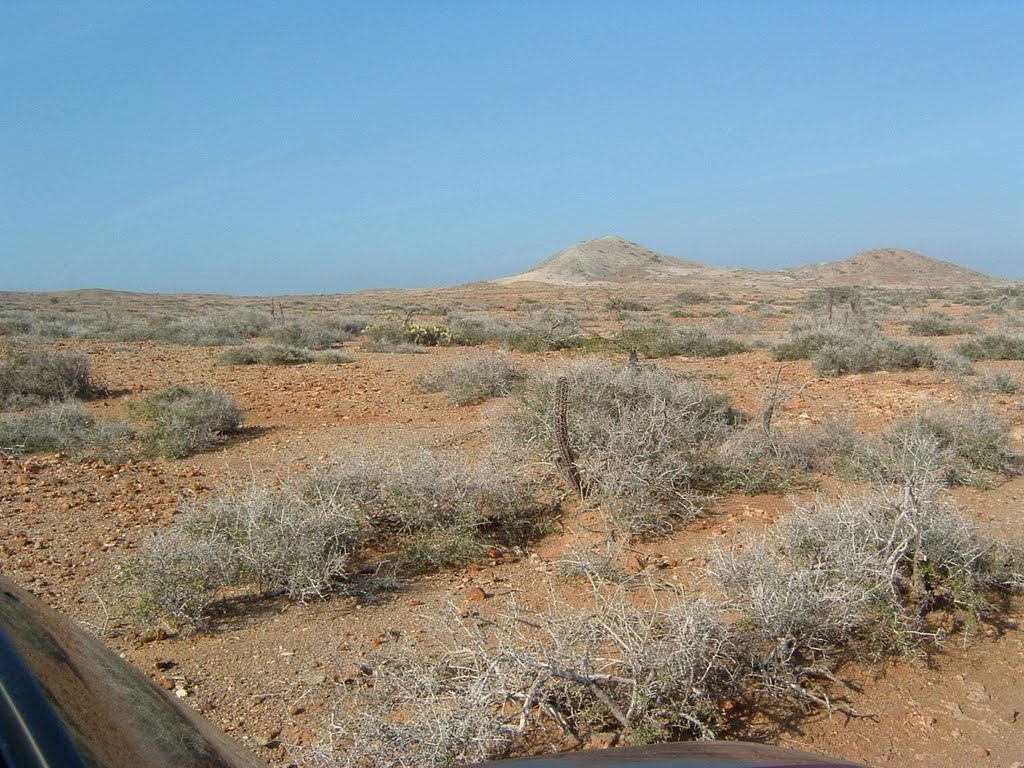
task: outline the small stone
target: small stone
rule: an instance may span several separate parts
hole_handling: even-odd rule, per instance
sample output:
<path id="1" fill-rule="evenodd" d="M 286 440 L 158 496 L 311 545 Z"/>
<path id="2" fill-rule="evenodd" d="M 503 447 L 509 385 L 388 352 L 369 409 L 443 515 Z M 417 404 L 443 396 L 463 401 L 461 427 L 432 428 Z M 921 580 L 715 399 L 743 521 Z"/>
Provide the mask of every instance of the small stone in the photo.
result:
<path id="1" fill-rule="evenodd" d="M 481 587 L 477 586 L 472 588 L 466 593 L 465 600 L 473 602 L 481 602 L 487 599 L 488 595 Z"/>
<path id="2" fill-rule="evenodd" d="M 983 758 L 990 756 L 990 751 L 986 748 L 978 746 L 980 747 L 976 747 L 975 752 L 976 756 Z"/>
<path id="3" fill-rule="evenodd" d="M 588 736 L 589 747 L 595 749 L 608 749 L 615 746 L 619 740 L 619 735 L 616 733 L 595 733 Z"/>
<path id="4" fill-rule="evenodd" d="M 176 662 L 172 660 L 157 660 L 154 665 L 156 669 L 162 671 L 166 670 L 171 669 L 177 666 Z"/>
<path id="5" fill-rule="evenodd" d="M 175 684 L 173 680 L 165 676 L 161 676 L 155 679 L 159 686 L 164 689 L 170 691 L 175 689 Z"/>
<path id="6" fill-rule="evenodd" d="M 306 710 L 304 706 L 296 705 L 289 708 L 289 714 L 292 716 L 296 716 L 304 713 Z"/>
<path id="7" fill-rule="evenodd" d="M 176 688 L 174 692 L 177 697 L 182 699 L 189 696 L 189 691 L 184 688 Z"/>

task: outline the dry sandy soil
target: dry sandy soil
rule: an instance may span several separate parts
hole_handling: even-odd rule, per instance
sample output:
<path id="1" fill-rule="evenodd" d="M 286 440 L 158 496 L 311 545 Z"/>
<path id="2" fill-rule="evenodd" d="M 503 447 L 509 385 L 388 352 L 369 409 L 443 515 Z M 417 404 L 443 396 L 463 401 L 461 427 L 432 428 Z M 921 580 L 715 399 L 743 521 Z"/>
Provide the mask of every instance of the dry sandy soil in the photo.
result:
<path id="1" fill-rule="evenodd" d="M 89 354 L 98 380 L 114 394 L 89 404 L 101 417 L 117 417 L 141 395 L 172 383 L 207 383 L 232 393 L 244 408 L 249 431 L 209 452 L 181 460 L 151 459 L 114 464 L 50 455 L 0 457 L 0 570 L 97 634 L 123 656 L 273 765 L 289 764 L 322 735 L 330 717 L 332 694 L 354 664 L 384 643 L 415 640 L 429 631 L 432 619 L 449 605 L 464 606 L 479 586 L 487 596 L 473 610 L 496 612 L 547 589 L 570 594 L 574 588 L 554 565 L 572 546 L 595 541 L 589 517 L 567 503 L 557 530 L 526 552 L 505 554 L 478 565 L 410 580 L 376 601 L 338 597 L 301 606 L 283 599 L 255 601 L 222 617 L 205 633 L 138 633 L 121 617 L 112 578 L 119 563 L 149 536 L 171 525 L 184 507 L 254 478 L 268 483 L 338 456 L 395 444 L 481 447 L 512 403 L 504 398 L 462 408 L 448 404 L 442 394 L 420 394 L 413 389 L 413 378 L 471 351 L 461 348 L 432 348 L 425 355 L 362 352 L 358 340 L 344 346 L 356 359 L 351 365 L 216 366 L 219 349 L 158 343 L 57 340 L 52 345 Z M 952 637 L 943 647 L 917 659 L 850 666 L 841 671 L 855 689 L 842 692 L 849 704 L 866 717 L 854 718 L 812 707 L 790 720 L 759 719 L 739 734 L 875 765 L 1020 766 L 1024 758 L 1024 620 L 1021 603 L 1013 603 L 1002 623 Z M 785 365 L 784 381 L 805 386 L 779 416 L 786 424 L 819 423 L 840 413 L 862 431 L 872 432 L 929 404 L 961 402 L 965 395 L 955 375 L 929 371 L 819 378 L 804 360 Z M 641 299 L 664 311 L 679 286 L 567 287 L 520 284 L 467 286 L 445 290 L 282 299 L 285 308 L 296 313 L 346 311 L 393 303 L 469 306 L 510 314 L 524 299 L 577 309 L 590 328 L 615 328 L 620 321 L 604 305 L 610 295 Z M 663 584 L 690 583 L 710 546 L 750 535 L 788 512 L 785 497 L 731 495 L 714 502 L 707 516 L 662 539 L 636 544 L 636 566 Z M 669 358 L 665 367 L 702 378 L 714 389 L 727 392 L 740 409 L 754 414 L 777 369 L 766 348 L 717 359 Z M 957 489 L 964 512 L 997 538 L 1024 540 L 1024 479 L 1014 479 L 989 490 Z M 266 300 L 189 297 L 150 297 L 88 292 L 56 298 L 61 305 L 81 309 L 195 311 L 200 307 L 248 304 L 265 308 Z M 1024 411 L 1020 395 L 985 395 L 989 406 L 1012 426 L 1016 448 L 1024 452 Z M 749 339 L 779 339 L 797 312 L 760 319 L 754 331 L 738 334 Z M 515 355 L 528 371 L 554 367 L 578 352 Z M 49 296 L 3 296 L 4 305 L 51 307 Z M 979 364 L 982 371 L 1004 370 L 1024 382 L 1024 362 Z M 838 481 L 818 477 L 818 491 L 836 494 Z M 761 296 L 783 307 L 791 295 Z M 537 751 L 566 746 L 555 742 L 535 745 Z M 675 318 L 673 324 L 702 322 L 702 318 Z M 734 314 L 748 312 L 748 305 L 733 304 Z"/>

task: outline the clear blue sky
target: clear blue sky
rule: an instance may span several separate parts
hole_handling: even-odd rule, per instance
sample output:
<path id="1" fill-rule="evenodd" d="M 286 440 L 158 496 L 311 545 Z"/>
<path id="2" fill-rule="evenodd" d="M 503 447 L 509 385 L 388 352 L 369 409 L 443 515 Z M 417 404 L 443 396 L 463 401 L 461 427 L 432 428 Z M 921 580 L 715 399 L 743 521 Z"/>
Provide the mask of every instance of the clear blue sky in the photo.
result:
<path id="1" fill-rule="evenodd" d="M 152 291 L 312 293 L 448 284 L 517 273 L 574 241 L 615 233 L 671 255 L 713 263 L 768 268 L 843 258 L 868 247 L 904 247 L 1010 278 L 1024 279 L 1024 2 L 1008 2 L 768 2 L 540 0 L 262 2 L 0 1 L 0 291 L 100 287 Z"/>

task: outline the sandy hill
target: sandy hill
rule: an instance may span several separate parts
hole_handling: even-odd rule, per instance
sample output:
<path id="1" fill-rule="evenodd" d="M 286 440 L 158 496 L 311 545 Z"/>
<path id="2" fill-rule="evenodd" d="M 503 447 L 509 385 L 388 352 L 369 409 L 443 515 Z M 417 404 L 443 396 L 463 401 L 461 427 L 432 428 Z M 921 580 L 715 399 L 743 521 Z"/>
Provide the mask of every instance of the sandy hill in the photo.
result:
<path id="1" fill-rule="evenodd" d="M 722 269 L 657 253 L 638 244 L 616 236 L 607 236 L 578 243 L 557 253 L 527 272 L 497 281 L 504 283 L 530 281 L 561 284 L 579 284 L 597 282 L 621 283 L 649 281 L 672 282 L 728 272 Z"/>
<path id="2" fill-rule="evenodd" d="M 643 246 L 616 236 L 608 236 L 578 243 L 557 253 L 533 268 L 521 274 L 493 281 L 502 284 L 530 281 L 558 285 L 578 285 L 598 283 L 690 283 L 712 281 L 750 287 L 821 287 L 833 285 L 856 285 L 886 287 L 948 287 L 993 285 L 1004 282 L 978 272 L 906 250 L 890 248 L 866 250 L 845 260 L 770 271 L 718 267 L 656 253 Z"/>
<path id="3" fill-rule="evenodd" d="M 887 287 L 955 287 L 971 285 L 991 285 L 1002 282 L 985 274 L 906 250 L 890 248 L 883 248 L 863 251 L 845 260 L 785 270 L 803 283 L 816 286 L 837 285 L 857 285 Z"/>

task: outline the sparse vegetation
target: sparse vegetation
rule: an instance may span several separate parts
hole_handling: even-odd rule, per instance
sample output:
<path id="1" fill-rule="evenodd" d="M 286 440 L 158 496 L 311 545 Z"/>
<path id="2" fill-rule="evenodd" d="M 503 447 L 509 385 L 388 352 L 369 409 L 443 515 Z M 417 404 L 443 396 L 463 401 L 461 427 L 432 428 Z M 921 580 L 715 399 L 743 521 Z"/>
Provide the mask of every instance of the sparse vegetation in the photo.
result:
<path id="1" fill-rule="evenodd" d="M 977 390 L 983 392 L 987 392 L 1010 395 L 1017 394 L 1020 390 L 1020 385 L 1017 379 L 1005 371 L 1000 371 L 981 378 L 977 384 Z"/>
<path id="2" fill-rule="evenodd" d="M 440 766 L 500 757 L 514 744 L 551 724 L 582 735 L 594 732 L 629 730 L 635 742 L 713 737 L 722 725 L 722 702 L 736 695 L 739 667 L 730 630 L 712 605 L 699 600 L 661 609 L 638 609 L 622 596 L 594 596 L 590 607 L 553 606 L 543 614 L 515 616 L 499 624 L 454 616 L 442 629 L 442 651 L 432 660 L 407 652 L 374 659 L 374 688 L 345 690 L 334 709 L 335 728 L 344 745 L 335 757 L 341 765 L 397 764 L 415 766 Z"/>
<path id="3" fill-rule="evenodd" d="M 719 357 L 745 351 L 746 347 L 734 339 L 717 334 L 707 328 L 697 327 L 674 328 L 666 326 L 625 327 L 614 339 L 616 346 L 648 359 L 680 355 L 695 357 Z"/>
<path id="4" fill-rule="evenodd" d="M 913 651 L 922 641 L 941 636 L 940 628 L 928 625 L 928 612 L 939 609 L 964 611 L 976 620 L 996 607 L 987 599 L 990 591 L 1017 589 L 1012 563 L 1004 548 L 982 539 L 964 517 L 939 495 L 937 486 L 924 482 L 889 491 L 879 490 L 795 510 L 759 544 L 719 555 L 712 570 L 730 590 L 754 647 L 760 647 L 763 661 L 760 669 L 766 683 L 784 694 L 790 682 L 799 682 L 801 673 L 860 649 Z"/>
<path id="5" fill-rule="evenodd" d="M 531 485 L 510 472 L 456 458 L 427 452 L 401 457 L 382 455 L 369 460 L 342 462 L 304 475 L 273 489 L 254 486 L 230 493 L 191 511 L 176 526 L 153 538 L 145 550 L 125 567 L 122 579 L 129 593 L 135 619 L 146 625 L 166 618 L 184 626 L 198 626 L 223 590 L 247 590 L 258 595 L 283 593 L 298 601 L 323 596 L 344 583 L 363 542 L 373 537 L 377 547 L 393 552 L 408 573 L 445 568 L 479 559 L 491 545 L 518 546 L 544 529 L 548 518 Z"/>
<path id="6" fill-rule="evenodd" d="M 884 370 L 892 371 L 935 367 L 939 358 L 935 348 L 927 344 L 905 342 L 885 337 L 870 325 L 852 325 L 820 324 L 815 326 L 794 328 L 790 339 L 773 346 L 773 357 L 779 361 L 810 359 L 816 371 L 823 376 L 835 376 Z"/>
<path id="7" fill-rule="evenodd" d="M 973 332 L 977 329 L 972 326 L 955 321 L 947 315 L 936 313 L 931 313 L 911 318 L 906 321 L 907 330 L 913 335 L 922 336 L 943 336 L 960 335 Z"/>
<path id="8" fill-rule="evenodd" d="M 350 559 L 369 530 L 365 513 L 352 499 L 349 486 L 320 483 L 314 489 L 301 486 L 270 490 L 253 487 L 222 497 L 188 512 L 175 526 L 152 538 L 139 554 L 125 562 L 119 578 L 127 588 L 133 619 L 146 626 L 166 619 L 183 626 L 199 626 L 215 599 L 227 589 L 251 588 L 258 593 L 281 592 L 300 601 L 323 595 L 349 576 Z"/>

